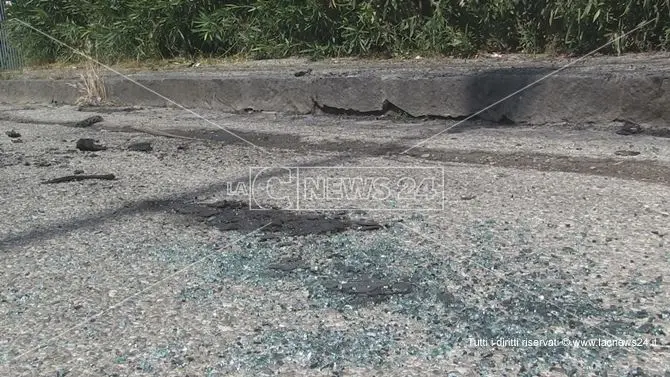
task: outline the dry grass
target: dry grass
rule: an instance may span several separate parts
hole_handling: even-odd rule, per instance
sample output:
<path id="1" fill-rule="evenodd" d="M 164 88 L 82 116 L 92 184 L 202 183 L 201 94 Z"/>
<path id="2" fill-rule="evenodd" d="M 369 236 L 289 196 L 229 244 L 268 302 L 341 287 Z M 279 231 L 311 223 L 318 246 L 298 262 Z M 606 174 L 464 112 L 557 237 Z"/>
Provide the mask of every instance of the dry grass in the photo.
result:
<path id="1" fill-rule="evenodd" d="M 96 63 L 89 61 L 86 64 L 85 71 L 80 75 L 81 81 L 76 85 L 81 95 L 77 101 L 77 105 L 99 106 L 107 102 L 107 96 L 105 84 L 103 77 L 99 74 L 99 70 Z"/>

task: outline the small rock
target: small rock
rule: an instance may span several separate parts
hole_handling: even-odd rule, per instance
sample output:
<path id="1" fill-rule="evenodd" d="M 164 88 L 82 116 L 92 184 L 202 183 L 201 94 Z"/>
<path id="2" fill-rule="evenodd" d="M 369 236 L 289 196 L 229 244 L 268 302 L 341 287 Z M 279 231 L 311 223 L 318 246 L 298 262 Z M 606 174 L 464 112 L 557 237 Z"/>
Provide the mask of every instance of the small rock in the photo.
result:
<path id="1" fill-rule="evenodd" d="M 641 367 L 638 367 L 634 369 L 629 371 L 627 375 L 629 377 L 641 377 L 648 376 Z"/>
<path id="2" fill-rule="evenodd" d="M 294 74 L 295 77 L 300 77 L 308 75 L 312 72 L 312 69 L 306 69 L 308 70 L 300 71 L 299 71 L 295 73 Z"/>
<path id="3" fill-rule="evenodd" d="M 624 124 L 616 133 L 620 135 L 627 135 L 625 136 L 637 134 L 642 132 L 642 128 L 640 125 L 628 120 L 624 120 Z"/>
<path id="4" fill-rule="evenodd" d="M 94 124 L 97 123 L 101 122 L 104 120 L 102 116 L 98 115 L 96 115 L 87 118 L 81 121 L 74 123 L 73 126 L 79 128 L 84 128 L 89 127 Z"/>
<path id="5" fill-rule="evenodd" d="M 640 152 L 627 150 L 618 150 L 614 152 L 615 155 L 620 156 L 636 156 L 640 154 Z"/>
<path id="6" fill-rule="evenodd" d="M 638 327 L 637 330 L 639 333 L 652 334 L 655 329 L 655 326 L 651 323 L 648 322 Z"/>
<path id="7" fill-rule="evenodd" d="M 22 139 L 12 139 L 11 141 L 14 143 L 23 143 Z"/>
<path id="8" fill-rule="evenodd" d="M 129 145 L 127 149 L 130 151 L 143 152 L 151 152 L 153 149 L 150 143 L 148 142 L 140 142 Z"/>
<path id="9" fill-rule="evenodd" d="M 550 371 L 557 372 L 564 375 L 567 375 L 567 372 L 562 366 L 558 365 L 553 365 L 550 369 Z"/>
<path id="10" fill-rule="evenodd" d="M 77 141 L 76 145 L 77 149 L 81 150 L 82 151 L 100 151 L 108 149 L 103 145 L 97 144 L 96 140 L 92 139 L 82 138 Z"/>
<path id="11" fill-rule="evenodd" d="M 424 158 L 429 158 L 430 156 L 430 154 L 428 153 L 424 153 L 426 154 L 423 154 L 419 157 Z"/>
<path id="12" fill-rule="evenodd" d="M 383 228 L 383 225 L 375 221 L 370 219 L 359 218 L 357 219 L 353 219 L 351 220 L 352 226 L 355 230 L 363 230 L 361 231 L 375 230 Z"/>
<path id="13" fill-rule="evenodd" d="M 171 364 L 174 366 L 182 366 L 186 363 L 180 358 L 173 358 L 175 359 L 171 359 Z"/>
<path id="14" fill-rule="evenodd" d="M 21 137 L 21 134 L 18 132 L 14 130 L 9 130 L 11 131 L 6 131 L 6 135 L 11 138 L 17 138 Z"/>
<path id="15" fill-rule="evenodd" d="M 646 318 L 650 316 L 649 312 L 645 310 L 640 310 L 635 313 L 635 317 L 638 318 L 643 319 L 641 318 Z"/>
<path id="16" fill-rule="evenodd" d="M 380 296 L 386 296 L 411 293 L 412 289 L 412 285 L 404 282 L 393 282 L 374 279 L 368 277 L 364 277 L 360 279 L 348 281 L 334 281 L 326 282 L 324 285 L 327 289 L 339 291 L 346 294 L 359 295 L 371 297 Z"/>

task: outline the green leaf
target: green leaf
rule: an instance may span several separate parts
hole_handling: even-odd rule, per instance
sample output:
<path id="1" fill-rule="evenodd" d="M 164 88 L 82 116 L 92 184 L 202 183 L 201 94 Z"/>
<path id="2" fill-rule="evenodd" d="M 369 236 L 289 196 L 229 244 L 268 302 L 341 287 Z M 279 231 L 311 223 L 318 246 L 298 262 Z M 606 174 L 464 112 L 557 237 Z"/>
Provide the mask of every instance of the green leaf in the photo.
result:
<path id="1" fill-rule="evenodd" d="M 598 9 L 595 13 L 593 18 L 593 22 L 595 22 L 597 20 L 601 13 L 601 9 Z"/>

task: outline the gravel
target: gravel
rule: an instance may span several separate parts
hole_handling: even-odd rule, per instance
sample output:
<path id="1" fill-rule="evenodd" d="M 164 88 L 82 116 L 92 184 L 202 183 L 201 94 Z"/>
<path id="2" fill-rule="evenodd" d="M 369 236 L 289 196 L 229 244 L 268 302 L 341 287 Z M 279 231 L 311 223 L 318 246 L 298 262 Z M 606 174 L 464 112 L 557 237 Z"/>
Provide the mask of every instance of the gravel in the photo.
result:
<path id="1" fill-rule="evenodd" d="M 10 376 L 52 375 L 137 376 L 378 375 L 519 376 L 634 375 L 664 376 L 670 373 L 670 294 L 667 275 L 670 204 L 667 139 L 645 135 L 616 135 L 617 125 L 489 128 L 474 121 L 461 132 L 433 140 L 418 156 L 381 153 L 369 145 L 411 144 L 440 125 L 439 121 L 389 120 L 319 117 L 290 117 L 272 114 L 233 115 L 204 113 L 222 125 L 256 138 L 271 154 L 230 139 L 217 139 L 216 129 L 166 108 L 104 113 L 104 121 L 87 128 L 64 127 L 46 121 L 76 122 L 91 115 L 68 107 L 24 109 L 1 108 L 3 116 L 24 121 L 0 120 L 0 130 L 20 132 L 23 144 L 0 137 L 0 196 L 4 213 L 0 220 L 0 374 Z M 352 199 L 344 211 L 257 211 L 246 208 L 250 166 L 327 166 L 341 168 L 341 174 L 363 167 L 394 167 L 403 174 L 418 166 L 444 170 L 444 211 L 380 210 L 368 200 Z M 92 180 L 45 185 L 40 182 L 76 173 L 116 175 L 114 181 Z M 132 132 L 127 127 L 173 132 L 179 130 L 205 140 L 197 141 Z M 90 152 L 76 150 L 77 139 L 97 139 L 108 149 Z M 601 345 L 564 345 L 563 340 L 601 339 Z M 485 152 L 489 158 L 455 162 L 451 157 Z M 638 176 L 624 171 L 629 160 L 639 165 Z M 148 143 L 141 153 L 127 149 L 135 143 Z M 278 197 L 296 192 L 278 188 Z M 519 159 L 501 158 L 516 150 Z M 282 204 L 266 197 L 268 207 Z M 639 155 L 614 153 L 634 149 Z M 348 226 L 332 226 L 334 219 Z"/>

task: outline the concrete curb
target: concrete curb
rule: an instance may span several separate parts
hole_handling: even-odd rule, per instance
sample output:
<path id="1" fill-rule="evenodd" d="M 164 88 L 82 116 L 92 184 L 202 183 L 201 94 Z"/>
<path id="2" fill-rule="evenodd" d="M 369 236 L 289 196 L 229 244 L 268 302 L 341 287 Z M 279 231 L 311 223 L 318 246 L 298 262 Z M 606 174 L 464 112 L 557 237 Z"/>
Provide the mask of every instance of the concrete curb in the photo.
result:
<path id="1" fill-rule="evenodd" d="M 229 112 L 249 110 L 282 112 L 304 114 L 320 109 L 333 112 L 369 114 L 382 113 L 389 108 L 396 107 L 415 117 L 430 116 L 461 118 L 470 115 L 553 72 L 553 68 L 534 67 L 479 69 L 407 69 L 385 68 L 377 70 L 371 68 L 352 71 L 332 69 L 320 69 L 300 77 L 293 75 L 299 68 L 294 69 L 143 73 L 129 76 L 164 96 L 188 108 L 205 108 Z M 620 117 L 657 126 L 670 124 L 670 77 L 665 69 L 598 69 L 583 67 L 578 69 L 567 69 L 542 81 L 481 114 L 480 119 L 539 124 L 554 122 L 567 122 L 581 124 L 591 122 L 610 122 Z M 75 79 L 50 80 L 38 79 L 0 80 L 0 102 L 12 104 L 30 104 L 41 103 L 74 104 L 79 96 Z M 120 105 L 155 106 L 174 106 L 170 102 L 123 78 L 111 76 L 106 79 L 107 90 L 111 100 Z"/>

